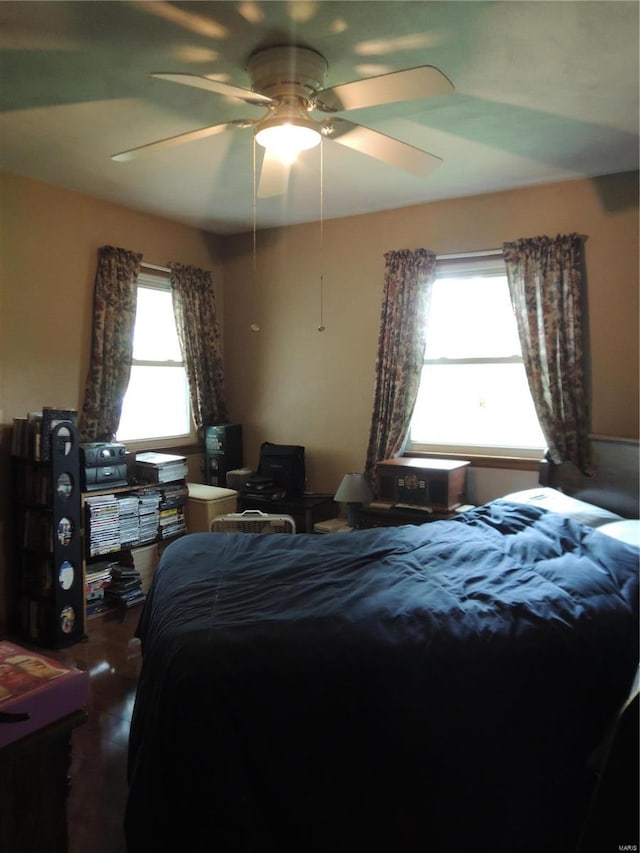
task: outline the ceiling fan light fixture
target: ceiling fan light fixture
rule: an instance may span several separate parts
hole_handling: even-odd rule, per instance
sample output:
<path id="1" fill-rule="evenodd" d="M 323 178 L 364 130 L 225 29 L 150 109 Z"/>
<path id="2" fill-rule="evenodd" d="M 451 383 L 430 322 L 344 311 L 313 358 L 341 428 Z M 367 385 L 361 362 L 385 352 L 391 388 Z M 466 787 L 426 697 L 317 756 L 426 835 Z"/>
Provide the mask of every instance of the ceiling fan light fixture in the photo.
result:
<path id="1" fill-rule="evenodd" d="M 257 142 L 280 160 L 286 163 L 293 163 L 300 152 L 317 146 L 321 140 L 321 133 L 313 121 L 298 117 L 291 117 L 285 120 L 275 117 L 261 122 L 255 137 Z"/>
<path id="2" fill-rule="evenodd" d="M 253 128 L 254 179 L 256 174 L 255 164 L 256 142 L 266 150 L 260 168 L 260 185 L 255 197 L 266 198 L 285 193 L 291 168 L 299 153 L 320 145 L 323 136 L 339 144 L 421 178 L 442 163 L 441 158 L 373 129 L 339 117 L 322 121 L 309 118 L 313 111 L 332 113 L 355 110 L 449 94 L 454 91 L 453 83 L 438 69 L 429 65 L 393 71 L 325 88 L 324 81 L 328 68 L 326 59 L 315 50 L 290 43 L 259 49 L 249 57 L 246 68 L 251 81 L 250 89 L 222 82 L 211 75 L 153 72 L 152 77 L 197 88 L 244 101 L 253 106 L 263 106 L 267 111 L 261 119 L 233 119 L 142 145 L 111 156 L 116 161 L 128 160 L 151 149 L 164 148 L 209 137 L 232 127 Z"/>

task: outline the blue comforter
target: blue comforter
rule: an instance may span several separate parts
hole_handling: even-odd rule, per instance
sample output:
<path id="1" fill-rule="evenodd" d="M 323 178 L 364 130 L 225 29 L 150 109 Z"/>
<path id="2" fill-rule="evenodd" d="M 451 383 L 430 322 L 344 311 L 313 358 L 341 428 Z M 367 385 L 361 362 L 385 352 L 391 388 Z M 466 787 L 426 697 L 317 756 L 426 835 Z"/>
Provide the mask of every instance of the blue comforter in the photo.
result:
<path id="1" fill-rule="evenodd" d="M 323 853 L 387 850 L 402 853 L 442 853 L 461 850 L 565 853 L 575 848 L 594 783 L 598 750 L 630 687 L 638 657 L 638 550 L 561 516 L 538 508 L 498 501 L 468 512 L 455 521 L 327 535 L 192 534 L 170 545 L 164 553 L 140 621 L 143 662 L 131 729 L 126 827 L 129 853 L 164 850 Z"/>

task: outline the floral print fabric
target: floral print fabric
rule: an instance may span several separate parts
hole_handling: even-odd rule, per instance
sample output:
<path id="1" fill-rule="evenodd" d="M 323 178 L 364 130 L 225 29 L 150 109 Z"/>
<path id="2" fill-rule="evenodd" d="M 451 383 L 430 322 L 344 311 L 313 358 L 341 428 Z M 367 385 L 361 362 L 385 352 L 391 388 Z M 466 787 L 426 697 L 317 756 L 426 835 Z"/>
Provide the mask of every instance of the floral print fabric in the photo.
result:
<path id="1" fill-rule="evenodd" d="M 423 363 L 426 338 L 426 324 L 436 267 L 436 254 L 426 249 L 392 251 L 385 254 L 386 270 L 376 365 L 376 384 L 371 427 L 364 474 L 372 488 L 376 462 L 399 455 L 405 442 L 417 396 Z"/>
<path id="2" fill-rule="evenodd" d="M 512 302 L 516 316 L 526 372 L 539 421 L 548 444 L 548 454 L 553 462 L 571 461 L 585 474 L 590 473 L 587 394 L 585 388 L 582 303 L 583 295 L 583 236 L 572 234 L 547 237 L 526 238 L 504 244 L 504 255 Z"/>
<path id="3" fill-rule="evenodd" d="M 137 300 L 137 281 L 143 256 L 125 249 L 106 246 L 99 250 L 94 292 L 93 334 L 91 356 L 80 423 L 80 437 L 83 442 L 112 441 L 118 429 L 123 401 L 130 379 Z M 225 396 L 223 364 L 219 346 L 220 336 L 216 315 L 213 284 L 211 273 L 189 266 L 170 264 L 173 303 L 180 345 L 187 372 L 193 416 L 197 428 L 228 420 Z"/>
<path id="4" fill-rule="evenodd" d="M 86 384 L 84 402 L 80 418 L 80 438 L 81 442 L 112 441 L 119 424 L 123 400 L 130 379 L 137 298 L 137 281 L 142 255 L 120 248 L 105 246 L 98 250 L 98 263 L 94 288 L 93 334 L 89 369 Z"/>
<path id="5" fill-rule="evenodd" d="M 208 425 L 228 422 L 223 361 L 220 349 L 220 333 L 216 314 L 213 282 L 211 272 L 171 262 L 170 267 L 174 310 L 179 340 L 187 371 L 192 411 L 196 427 L 200 431 Z"/>

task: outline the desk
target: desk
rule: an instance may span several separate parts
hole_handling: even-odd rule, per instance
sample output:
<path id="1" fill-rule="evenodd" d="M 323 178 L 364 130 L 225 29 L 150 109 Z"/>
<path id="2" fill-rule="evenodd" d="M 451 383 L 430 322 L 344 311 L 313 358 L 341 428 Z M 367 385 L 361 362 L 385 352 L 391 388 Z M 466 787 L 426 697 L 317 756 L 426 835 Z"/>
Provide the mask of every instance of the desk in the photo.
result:
<path id="1" fill-rule="evenodd" d="M 256 509 L 266 513 L 285 514 L 290 515 L 296 520 L 296 533 L 314 533 L 313 527 L 316 522 L 335 517 L 337 510 L 337 505 L 333 499 L 333 494 L 306 494 L 297 498 L 287 498 L 280 500 L 275 500 L 251 497 L 238 493 L 238 508 L 240 512 L 249 509 Z"/>
<path id="2" fill-rule="evenodd" d="M 71 736 L 74 729 L 86 721 L 87 712 L 76 711 L 0 749 L 0 850 L 18 853 L 68 853 L 68 840 L 66 802 L 69 789 L 69 770 L 71 758 Z"/>

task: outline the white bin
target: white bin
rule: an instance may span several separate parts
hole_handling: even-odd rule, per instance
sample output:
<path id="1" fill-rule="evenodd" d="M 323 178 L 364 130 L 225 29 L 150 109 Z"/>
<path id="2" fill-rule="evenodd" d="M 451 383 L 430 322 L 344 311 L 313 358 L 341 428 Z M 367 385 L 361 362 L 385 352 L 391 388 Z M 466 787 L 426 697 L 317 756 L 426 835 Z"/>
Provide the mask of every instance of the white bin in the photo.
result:
<path id="1" fill-rule="evenodd" d="M 189 533 L 210 531 L 211 522 L 216 516 L 237 512 L 237 491 L 230 489 L 191 483 L 187 483 L 189 493 L 186 503 L 186 525 Z"/>

